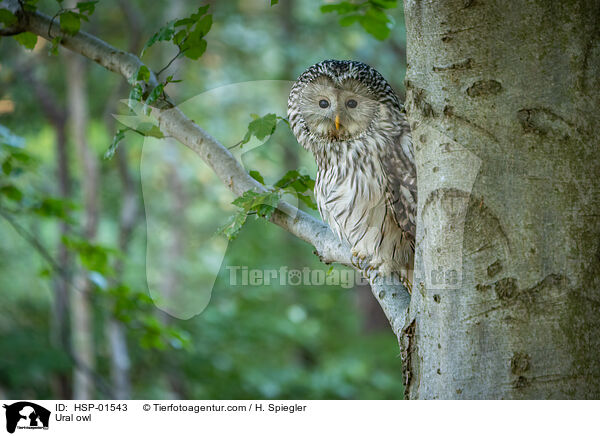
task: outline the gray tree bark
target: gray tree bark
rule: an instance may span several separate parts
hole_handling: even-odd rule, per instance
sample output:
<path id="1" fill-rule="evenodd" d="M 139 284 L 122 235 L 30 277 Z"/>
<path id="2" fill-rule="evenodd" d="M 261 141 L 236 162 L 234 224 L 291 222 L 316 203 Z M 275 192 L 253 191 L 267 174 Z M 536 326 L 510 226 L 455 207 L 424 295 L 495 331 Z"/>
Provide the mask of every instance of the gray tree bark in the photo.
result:
<path id="1" fill-rule="evenodd" d="M 80 58 L 68 53 L 66 57 L 67 75 L 66 74 L 68 101 L 71 116 L 70 120 L 73 138 L 83 170 L 81 177 L 81 184 L 83 192 L 84 213 L 83 224 L 85 237 L 90 241 L 95 240 L 98 223 L 98 183 L 99 175 L 98 164 L 87 142 L 87 131 L 88 118 L 87 95 L 85 91 L 85 79 L 84 64 Z M 73 377 L 73 399 L 83 400 L 94 398 L 94 385 L 93 372 L 95 368 L 95 343 L 93 333 L 93 316 L 91 302 L 92 285 L 87 276 L 87 271 L 81 270 L 75 279 L 76 291 L 71 293 L 71 300 L 72 348 L 75 365 Z"/>
<path id="2" fill-rule="evenodd" d="M 415 287 L 402 338 L 408 398 L 418 399 L 447 398 L 600 398 L 600 168 L 598 129 L 600 121 L 600 4 L 599 0 L 558 2 L 519 0 L 509 3 L 494 0 L 456 0 L 440 1 L 404 0 L 408 40 L 407 109 L 415 144 L 419 186 L 419 203 Z"/>
<path id="3" fill-rule="evenodd" d="M 106 330 L 110 353 L 112 390 L 114 399 L 131 399 L 131 384 L 130 377 L 131 361 L 127 342 L 126 325 L 109 312 L 107 319 Z M 116 152 L 115 159 L 121 187 L 119 226 L 119 236 L 118 245 L 119 249 L 124 255 L 128 254 L 131 237 L 135 226 L 140 218 L 139 207 L 139 198 L 130 169 L 125 147 L 121 146 Z M 121 257 L 114 261 L 115 276 L 111 281 L 113 285 L 121 284 L 123 277 L 124 261 Z M 115 120 L 111 114 L 107 114 L 106 118 L 107 132 L 115 131 Z M 122 84 L 116 88 L 121 91 L 120 95 L 124 94 L 125 88 Z"/>
<path id="4" fill-rule="evenodd" d="M 128 160 L 126 147 L 122 144 L 115 154 L 115 161 L 121 186 L 121 198 L 119 222 L 119 238 L 118 242 L 119 250 L 125 255 L 129 253 L 130 242 L 134 229 L 140 218 L 140 200 L 137 187 Z M 106 325 L 106 335 L 108 339 L 110 357 L 111 379 L 113 399 L 131 399 L 131 360 L 127 340 L 126 325 L 115 317 L 112 313 L 108 313 Z M 139 12 L 135 6 L 126 0 L 118 0 L 119 7 L 127 21 L 131 30 L 129 37 L 129 51 L 134 53 L 140 50 L 142 43 L 142 36 Z M 128 86 L 127 82 L 120 82 L 114 89 L 105 110 L 104 118 L 108 132 L 114 132 L 116 124 L 113 114 L 117 112 L 116 107 L 120 97 L 126 94 Z M 123 280 L 124 258 L 117 258 L 114 263 L 115 274 L 113 284 L 120 284 Z"/>

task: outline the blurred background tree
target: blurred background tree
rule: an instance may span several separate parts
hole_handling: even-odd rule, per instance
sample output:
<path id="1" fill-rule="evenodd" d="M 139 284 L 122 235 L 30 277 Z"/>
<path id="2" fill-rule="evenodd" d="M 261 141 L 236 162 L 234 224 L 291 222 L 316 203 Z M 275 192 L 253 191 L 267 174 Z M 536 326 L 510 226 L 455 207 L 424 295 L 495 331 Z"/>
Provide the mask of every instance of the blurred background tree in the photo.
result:
<path id="1" fill-rule="evenodd" d="M 130 88 L 122 79 L 89 62 L 78 60 L 40 39 L 18 41 L 34 48 L 26 53 L 13 38 L 0 38 L 0 239 L 0 302 L 0 396 L 8 398 L 177 398 L 188 399 L 277 398 L 313 399 L 328 398 L 387 399 L 403 397 L 397 342 L 368 287 L 231 285 L 229 265 L 263 269 L 329 269 L 318 261 L 308 245 L 265 221 L 249 220 L 227 250 L 207 308 L 199 315 L 183 320 L 157 309 L 149 295 L 146 271 L 146 220 L 140 166 L 143 138 L 128 133 L 111 159 L 103 158 L 118 125 L 111 114 L 120 112 L 118 101 L 127 97 Z M 181 102 L 208 90 L 233 83 L 262 80 L 293 80 L 308 66 L 327 58 L 360 60 L 376 67 L 403 97 L 405 33 L 401 8 L 386 9 L 392 20 L 382 27 L 377 11 L 315 1 L 284 0 L 273 6 L 267 0 L 242 0 L 225 2 L 209 1 L 213 25 L 206 37 L 207 49 L 198 61 L 178 57 L 160 77 L 171 75 L 183 82 L 169 85 L 169 95 Z M 138 53 L 148 38 L 169 20 L 190 15 L 200 6 L 192 1 L 155 2 L 150 9 L 144 1 L 101 0 L 83 27 L 119 48 Z M 157 213 L 177 218 L 185 214 L 203 220 L 208 200 L 218 202 L 222 187 L 216 183 L 186 182 L 176 166 L 156 180 L 168 194 Z M 283 126 L 267 143 L 244 156 L 246 164 L 270 175 L 269 170 L 304 168 L 314 176 L 313 162 Z M 142 59 L 155 70 L 161 70 L 178 51 L 173 45 L 155 44 Z M 190 237 L 178 226 L 170 226 L 165 259 L 186 257 L 184 241 Z M 160 278 L 166 290 L 182 286 L 177 269 L 200 271 L 192 257 Z M 37 7 L 52 16 L 62 7 L 56 1 L 41 0 Z M 227 128 L 227 119 L 222 126 L 202 124 L 209 131 Z"/>

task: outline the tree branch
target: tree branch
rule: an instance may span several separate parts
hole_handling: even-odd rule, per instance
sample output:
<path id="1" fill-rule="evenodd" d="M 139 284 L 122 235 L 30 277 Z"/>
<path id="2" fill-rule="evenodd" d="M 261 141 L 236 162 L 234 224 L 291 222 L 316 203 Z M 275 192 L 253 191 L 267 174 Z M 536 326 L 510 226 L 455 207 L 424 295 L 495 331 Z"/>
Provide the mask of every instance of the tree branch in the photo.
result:
<path id="1" fill-rule="evenodd" d="M 226 148 L 208 133 L 183 114 L 168 98 L 164 97 L 156 102 L 153 113 L 165 135 L 173 137 L 200 156 L 212 169 L 222 182 L 235 194 L 240 195 L 249 190 L 264 192 L 266 188 L 250 176 L 243 167 Z M 119 74 L 130 81 L 144 63 L 136 56 L 118 49 L 92 35 L 82 31 L 73 36 L 62 33 L 57 26 L 53 26 L 50 35 L 48 30 L 52 18 L 39 12 L 28 13 L 18 12 L 19 26 L 30 32 L 49 40 L 57 36 L 61 37 L 61 45 L 94 61 L 108 70 Z M 281 202 L 272 217 L 271 221 L 313 246 L 321 261 L 328 263 L 337 262 L 351 267 L 351 254 L 348 246 L 337 239 L 327 225 L 285 202 Z M 395 298 L 391 300 L 379 298 L 380 304 L 390 319 L 395 332 L 399 329 L 393 325 L 403 324 L 403 320 L 398 319 L 398 314 L 405 313 L 407 298 Z M 381 294 L 381 290 L 389 295 L 408 296 L 406 289 L 400 285 L 373 284 L 373 291 L 376 296 Z M 143 84 L 145 96 L 160 83 L 152 71 L 148 83 Z M 3 0 L 0 5 L 10 4 L 14 6 L 15 0 Z"/>
<path id="2" fill-rule="evenodd" d="M 213 137 L 187 117 L 166 98 L 152 110 L 164 135 L 173 137 L 200 156 L 213 170 L 222 182 L 235 194 L 240 195 L 249 190 L 264 191 L 265 187 L 250 176 L 229 151 Z M 58 26 L 53 26 L 50 35 L 48 31 L 51 18 L 39 12 L 29 13 L 18 12 L 19 27 L 49 40 L 57 36 L 61 36 L 61 45 L 94 61 L 108 70 L 119 74 L 129 81 L 143 64 L 137 56 L 118 49 L 92 35 L 82 31 L 73 36 L 60 32 Z M 336 262 L 346 265 L 351 265 L 349 248 L 338 241 L 325 224 L 289 204 L 281 202 L 271 221 L 314 246 L 320 259 L 327 263 Z M 148 92 L 160 83 L 152 72 L 144 91 Z M 11 4 L 17 0 L 4 0 L 0 5 Z"/>

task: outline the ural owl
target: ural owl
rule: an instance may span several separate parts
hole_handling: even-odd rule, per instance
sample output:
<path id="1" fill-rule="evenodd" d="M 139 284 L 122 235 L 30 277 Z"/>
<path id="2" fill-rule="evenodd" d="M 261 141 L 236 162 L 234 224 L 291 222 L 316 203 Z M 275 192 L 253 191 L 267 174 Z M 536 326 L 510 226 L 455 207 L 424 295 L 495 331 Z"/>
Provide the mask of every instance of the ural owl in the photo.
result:
<path id="1" fill-rule="evenodd" d="M 352 249 L 354 264 L 368 271 L 376 271 L 385 276 L 396 275 L 406 282 L 410 282 L 414 255 L 415 221 L 417 207 L 416 174 L 410 129 L 397 97 L 387 81 L 374 69 L 364 63 L 353 61 L 326 60 L 311 66 L 298 79 L 292 87 L 288 102 L 288 117 L 293 132 L 300 144 L 313 153 L 318 168 L 315 187 L 315 195 L 320 214 L 340 240 L 348 242 Z"/>

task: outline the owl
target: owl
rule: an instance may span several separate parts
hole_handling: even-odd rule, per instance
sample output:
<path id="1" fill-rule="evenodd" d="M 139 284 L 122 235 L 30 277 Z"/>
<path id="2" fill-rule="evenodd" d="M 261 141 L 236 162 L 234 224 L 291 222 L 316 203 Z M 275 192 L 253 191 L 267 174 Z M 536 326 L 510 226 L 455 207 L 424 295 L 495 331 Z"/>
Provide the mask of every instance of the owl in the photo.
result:
<path id="1" fill-rule="evenodd" d="M 390 85 L 375 69 L 361 62 L 346 60 L 326 60 L 309 67 L 292 86 L 288 102 L 288 118 L 293 132 L 299 143 L 313 154 L 318 168 L 315 186 L 315 196 L 320 214 L 340 240 L 347 242 L 352 249 L 353 263 L 365 271 L 369 277 L 371 273 L 399 277 L 410 287 L 415 241 L 415 221 L 417 206 L 416 173 L 410 129 L 401 105 Z"/>

